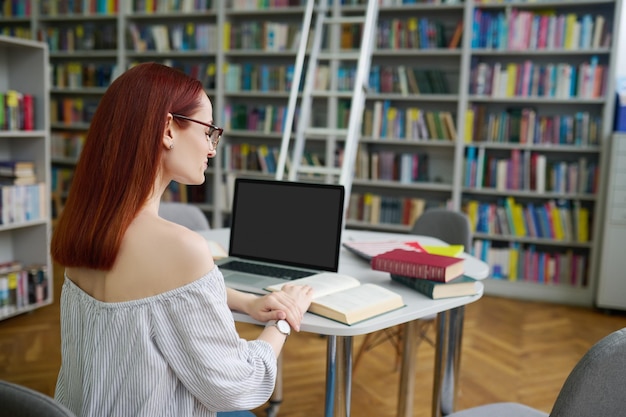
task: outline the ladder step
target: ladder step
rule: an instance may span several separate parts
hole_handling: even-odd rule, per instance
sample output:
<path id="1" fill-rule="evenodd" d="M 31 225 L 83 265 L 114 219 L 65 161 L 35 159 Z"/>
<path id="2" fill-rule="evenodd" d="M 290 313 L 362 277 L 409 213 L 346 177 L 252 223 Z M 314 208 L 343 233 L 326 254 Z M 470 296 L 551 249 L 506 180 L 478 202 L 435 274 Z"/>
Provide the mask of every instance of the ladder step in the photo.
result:
<path id="1" fill-rule="evenodd" d="M 341 175 L 341 169 L 337 168 L 318 166 L 305 166 L 301 165 L 298 170 L 299 173 L 322 174 Z"/>
<path id="2" fill-rule="evenodd" d="M 334 59 L 346 61 L 354 60 L 355 61 L 359 60 L 361 53 L 358 51 L 353 52 L 352 50 L 344 50 L 340 53 L 322 52 L 318 53 L 318 60 L 330 60 Z"/>
<path id="3" fill-rule="evenodd" d="M 324 19 L 324 23 L 329 24 L 337 24 L 360 23 L 365 23 L 365 19 L 366 17 L 362 15 L 357 15 L 359 16 L 351 16 L 331 17 L 327 17 Z"/>
<path id="4" fill-rule="evenodd" d="M 352 96 L 352 91 L 336 91 L 318 90 L 314 90 L 311 94 L 315 97 L 330 97 L 347 98 L 351 98 Z"/>
<path id="5" fill-rule="evenodd" d="M 327 128 L 315 127 L 305 128 L 305 133 L 313 135 L 320 135 L 324 136 L 329 135 L 343 135 L 343 136 L 347 135 L 348 131 L 347 129 Z"/>

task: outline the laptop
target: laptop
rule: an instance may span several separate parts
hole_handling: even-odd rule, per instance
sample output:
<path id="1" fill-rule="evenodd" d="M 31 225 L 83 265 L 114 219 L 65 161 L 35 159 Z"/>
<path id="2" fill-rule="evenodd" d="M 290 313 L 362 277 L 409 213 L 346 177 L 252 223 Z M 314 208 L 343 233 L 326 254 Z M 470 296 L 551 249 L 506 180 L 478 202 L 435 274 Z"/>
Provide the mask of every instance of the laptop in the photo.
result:
<path id="1" fill-rule="evenodd" d="M 257 294 L 265 294 L 267 286 L 324 272 L 337 272 L 338 268 L 345 194 L 343 185 L 260 179 L 236 178 L 234 188 L 229 249 L 229 256 L 216 262 L 228 287 Z"/>

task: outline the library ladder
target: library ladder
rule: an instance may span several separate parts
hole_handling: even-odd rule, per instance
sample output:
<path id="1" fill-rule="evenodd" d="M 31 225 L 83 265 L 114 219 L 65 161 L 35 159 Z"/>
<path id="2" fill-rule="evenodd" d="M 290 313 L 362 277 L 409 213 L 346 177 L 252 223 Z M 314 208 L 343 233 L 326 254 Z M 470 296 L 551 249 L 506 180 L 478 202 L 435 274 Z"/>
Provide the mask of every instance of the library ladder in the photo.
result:
<path id="1" fill-rule="evenodd" d="M 291 150 L 292 154 L 288 169 L 288 179 L 292 181 L 297 180 L 299 174 L 325 174 L 327 182 L 344 185 L 346 195 L 344 213 L 348 205 L 357 150 L 369 78 L 370 69 L 378 18 L 378 0 L 368 0 L 363 12 L 359 9 L 351 8 L 355 13 L 348 15 L 342 15 L 342 0 L 320 0 L 317 5 L 315 0 L 309 0 L 306 6 L 290 92 L 276 174 L 276 179 L 283 180 L 287 166 L 288 154 Z M 316 77 L 320 62 L 320 61 L 351 61 L 356 63 L 347 128 L 321 127 L 312 126 L 312 106 Z M 327 159 L 324 166 L 302 165 L 306 136 L 331 137 L 344 141 L 344 149 L 339 168 L 334 166 L 334 160 Z M 360 25 L 361 29 L 360 35 L 361 41 L 360 50 L 353 52 L 337 48 L 333 51 L 322 53 L 322 41 L 324 37 L 330 44 L 332 36 L 338 34 L 342 28 Z M 310 44 L 306 74 L 304 81 L 297 126 L 294 139 L 292 133 L 302 78 L 305 59 Z M 311 30 L 314 7 L 316 11 L 315 28 Z M 338 91 L 327 91 L 329 95 L 341 96 Z M 290 150 L 292 140 L 294 144 Z"/>
<path id="2" fill-rule="evenodd" d="M 360 8 L 351 8 L 355 13 L 348 16 L 342 14 L 342 0 L 320 0 L 316 6 L 316 0 L 307 0 L 296 59 L 277 166 L 275 179 L 283 181 L 290 149 L 292 153 L 287 180 L 296 181 L 299 174 L 322 174 L 326 176 L 326 182 L 342 184 L 345 190 L 344 219 L 350 198 L 352 180 L 366 96 L 378 17 L 378 0 L 368 0 L 362 14 Z M 321 59 L 331 62 L 348 61 L 356 62 L 356 70 L 352 91 L 347 129 L 339 129 L 332 127 L 312 127 L 312 102 L 316 77 Z M 337 350 L 347 348 L 334 336 L 328 336 L 328 356 L 327 385 L 334 388 L 325 394 L 325 416 L 349 415 L 350 403 L 349 381 L 345 381 L 342 373 L 336 371 L 352 365 L 350 357 L 347 364 L 338 363 Z M 305 147 L 305 139 L 310 136 L 333 138 L 344 141 L 344 149 L 339 168 L 334 166 L 334 158 L 327 158 L 325 166 L 311 166 L 302 164 Z M 322 41 L 325 37 L 328 42 L 339 42 L 340 29 L 360 25 L 361 46 L 358 52 L 335 49 L 327 53 L 321 54 Z M 268 413 L 268 417 L 275 416 L 282 398 L 282 376 L 279 376 Z M 309 46 L 307 69 L 300 104 L 300 108 L 294 142 L 292 146 L 292 133 L 307 51 Z M 341 390 L 345 392 L 346 403 L 335 402 L 335 390 Z M 316 11 L 315 28 L 311 30 L 314 7 Z M 280 375 L 282 368 L 282 357 L 279 357 L 278 366 Z M 329 96 L 333 94 L 340 96 L 338 91 L 328 91 Z M 331 86 L 336 86 L 337 74 L 334 74 L 335 82 L 331 82 Z"/>

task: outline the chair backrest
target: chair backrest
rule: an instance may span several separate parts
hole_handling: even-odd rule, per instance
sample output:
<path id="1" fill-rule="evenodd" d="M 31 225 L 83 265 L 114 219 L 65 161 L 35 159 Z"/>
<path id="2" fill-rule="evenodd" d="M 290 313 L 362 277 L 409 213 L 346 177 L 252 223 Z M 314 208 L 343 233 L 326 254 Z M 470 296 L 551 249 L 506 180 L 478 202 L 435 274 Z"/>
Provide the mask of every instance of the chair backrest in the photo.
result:
<path id="1" fill-rule="evenodd" d="M 184 226 L 194 231 L 209 230 L 210 226 L 208 219 L 199 207 L 189 204 L 178 202 L 160 202 L 159 215 L 165 219 Z"/>
<path id="2" fill-rule="evenodd" d="M 626 377 L 626 327 L 608 335 L 592 346 L 577 364 L 567 378 L 554 404 L 550 417 L 595 417 L 624 416 L 626 411 L 626 389 L 623 384 Z"/>
<path id="3" fill-rule="evenodd" d="M 413 234 L 429 236 L 440 239 L 449 244 L 454 245 L 464 245 L 466 251 L 470 250 L 472 243 L 472 237 L 471 226 L 468 218 L 463 212 L 450 210 L 443 208 L 433 208 L 425 211 L 418 217 L 413 226 L 412 231 Z"/>
<path id="4" fill-rule="evenodd" d="M 0 381 L 0 417 L 77 417 L 72 412 L 52 398 L 34 390 L 12 383 L 5 381 Z"/>

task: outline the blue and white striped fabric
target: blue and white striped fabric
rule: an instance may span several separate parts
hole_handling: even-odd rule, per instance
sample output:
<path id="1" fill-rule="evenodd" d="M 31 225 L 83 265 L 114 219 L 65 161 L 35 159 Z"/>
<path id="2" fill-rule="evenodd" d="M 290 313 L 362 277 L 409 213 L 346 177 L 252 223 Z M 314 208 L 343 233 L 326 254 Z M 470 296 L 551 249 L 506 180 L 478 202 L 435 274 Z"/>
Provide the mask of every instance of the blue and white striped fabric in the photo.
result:
<path id="1" fill-rule="evenodd" d="M 133 301 L 114 303 L 101 302 L 86 294 L 66 276 L 61 298 L 62 363 L 57 383 L 55 398 L 80 417 L 151 416 L 215 416 L 217 411 L 246 410 L 262 405 L 272 393 L 276 377 L 276 359 L 270 345 L 262 341 L 246 341 L 237 334 L 233 317 L 226 303 L 226 291 L 221 272 L 216 268 L 190 284 L 155 296 Z"/>

